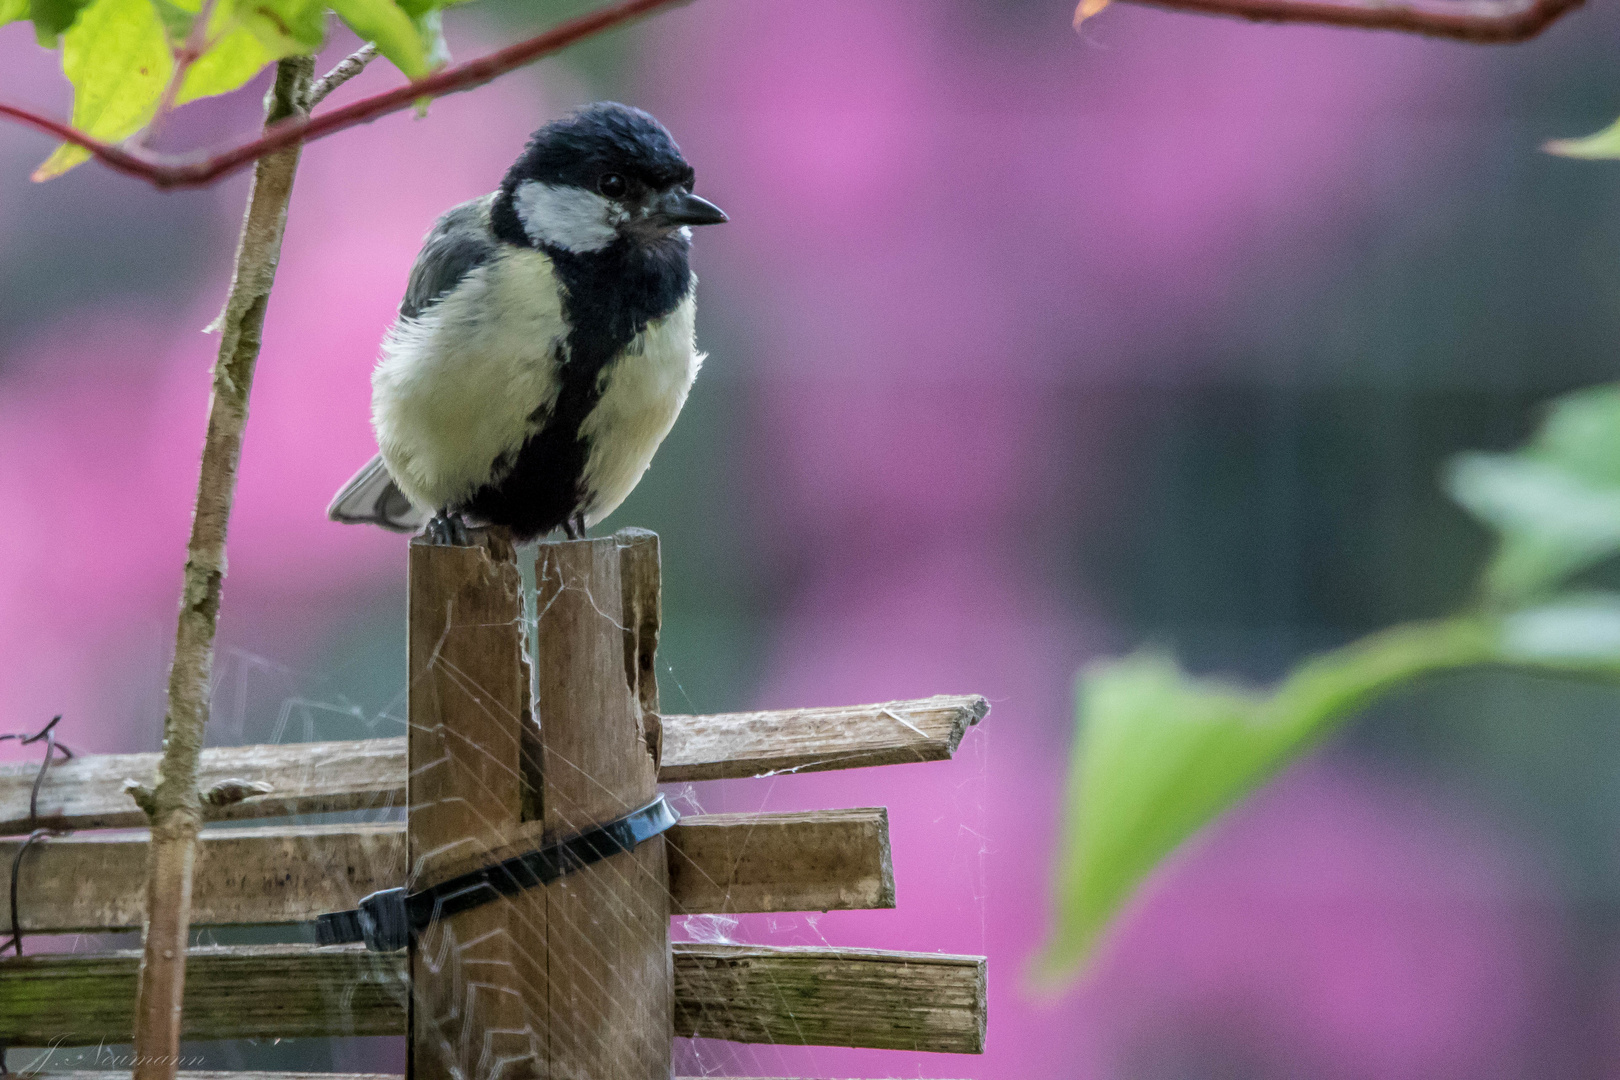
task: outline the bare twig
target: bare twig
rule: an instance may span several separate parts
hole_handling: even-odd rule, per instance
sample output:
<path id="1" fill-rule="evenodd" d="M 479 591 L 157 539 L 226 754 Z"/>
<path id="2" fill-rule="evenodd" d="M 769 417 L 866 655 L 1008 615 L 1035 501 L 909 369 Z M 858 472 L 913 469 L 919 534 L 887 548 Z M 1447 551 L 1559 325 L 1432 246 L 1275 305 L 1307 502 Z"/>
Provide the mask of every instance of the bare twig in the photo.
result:
<path id="1" fill-rule="evenodd" d="M 173 1080 L 176 1071 L 190 914 L 192 872 L 203 813 L 198 776 L 222 583 L 226 570 L 225 545 L 251 385 L 260 346 L 267 303 L 276 270 L 299 149 L 295 143 L 259 159 L 238 246 L 233 282 L 221 324 L 222 337 L 214 370 L 213 388 L 178 622 L 174 662 L 170 672 L 163 756 L 150 802 L 151 846 L 148 866 L 146 920 L 135 1021 L 134 1080 Z M 280 60 L 266 104 L 266 128 L 300 115 L 313 76 L 313 58 L 304 56 Z"/>
<path id="2" fill-rule="evenodd" d="M 1182 11 L 1231 16 L 1257 21 L 1314 24 L 1389 30 L 1489 44 L 1519 43 L 1535 36 L 1560 17 L 1582 4 L 1583 0 L 1414 0 L 1397 4 L 1370 0 L 1335 2 L 1328 0 L 1131 0 L 1136 3 Z"/>
<path id="3" fill-rule="evenodd" d="M 306 111 L 310 111 L 336 89 L 360 73 L 379 54 L 375 43 L 367 43 L 335 66 L 329 72 L 314 82 L 310 89 Z"/>
<path id="4" fill-rule="evenodd" d="M 267 128 L 261 138 L 202 158 L 159 156 L 131 146 L 120 147 L 102 142 L 67 124 L 0 102 L 0 115 L 84 148 L 107 166 L 165 189 L 205 186 L 280 149 L 314 140 L 412 106 L 418 100 L 469 90 L 596 34 L 688 0 L 625 0 L 564 23 L 548 32 L 464 64 L 448 67 L 429 77 L 363 99 L 314 118 L 291 120 Z"/>

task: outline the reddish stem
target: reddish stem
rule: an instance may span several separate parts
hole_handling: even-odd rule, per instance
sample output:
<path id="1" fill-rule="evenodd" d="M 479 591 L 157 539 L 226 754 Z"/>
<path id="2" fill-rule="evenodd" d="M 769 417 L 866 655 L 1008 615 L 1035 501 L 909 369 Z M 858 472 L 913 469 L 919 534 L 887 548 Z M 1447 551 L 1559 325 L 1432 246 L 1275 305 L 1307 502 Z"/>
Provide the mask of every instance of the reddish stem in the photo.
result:
<path id="1" fill-rule="evenodd" d="M 446 68 L 426 78 L 372 96 L 309 119 L 282 122 L 255 140 L 197 159 L 178 159 L 150 154 L 130 146 L 116 146 L 102 142 L 70 126 L 16 106 L 0 103 L 0 115 L 84 148 L 105 165 L 164 189 L 205 186 L 277 150 L 314 140 L 411 106 L 419 99 L 443 96 L 480 86 L 508 72 L 563 49 L 593 35 L 687 0 L 624 0 L 562 24 L 545 33 L 465 63 Z"/>
<path id="2" fill-rule="evenodd" d="M 1561 16 L 1581 4 L 1583 0 L 1420 0 L 1408 3 L 1386 3 L 1373 0 L 1358 2 L 1335 2 L 1331 0 L 1131 0 L 1136 3 L 1182 11 L 1233 16 L 1252 20 L 1392 30 L 1480 43 L 1516 43 L 1532 38 Z"/>

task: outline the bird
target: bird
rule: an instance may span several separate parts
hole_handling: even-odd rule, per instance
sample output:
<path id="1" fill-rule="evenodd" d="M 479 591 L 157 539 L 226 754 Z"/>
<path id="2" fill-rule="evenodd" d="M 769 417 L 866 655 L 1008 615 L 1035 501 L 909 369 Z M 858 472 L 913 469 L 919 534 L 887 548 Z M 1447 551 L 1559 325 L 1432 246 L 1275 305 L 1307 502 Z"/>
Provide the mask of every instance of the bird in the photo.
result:
<path id="1" fill-rule="evenodd" d="M 665 126 L 641 108 L 597 101 L 535 131 L 494 192 L 451 208 L 433 224 L 414 263 L 396 320 L 384 336 L 373 375 L 371 419 L 380 452 L 338 491 L 327 510 L 329 519 L 421 534 L 432 544 L 465 544 L 468 524 L 503 527 L 520 544 L 561 529 L 569 539 L 582 538 L 631 494 L 678 416 L 705 356 L 695 347 L 695 277 L 690 266 L 691 228 L 728 221 L 721 208 L 694 193 L 695 173 Z"/>

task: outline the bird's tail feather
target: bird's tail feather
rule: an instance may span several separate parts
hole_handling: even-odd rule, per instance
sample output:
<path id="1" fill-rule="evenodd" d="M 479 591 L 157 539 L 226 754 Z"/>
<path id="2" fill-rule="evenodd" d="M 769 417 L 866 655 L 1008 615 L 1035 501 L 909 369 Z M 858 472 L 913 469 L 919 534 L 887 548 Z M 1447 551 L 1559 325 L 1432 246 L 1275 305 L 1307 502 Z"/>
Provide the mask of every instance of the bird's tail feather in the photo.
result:
<path id="1" fill-rule="evenodd" d="M 327 510 L 328 519 L 353 524 L 374 524 L 394 531 L 412 533 L 423 527 L 431 515 L 413 505 L 395 483 L 379 455 L 375 457 L 353 476 L 334 497 Z"/>

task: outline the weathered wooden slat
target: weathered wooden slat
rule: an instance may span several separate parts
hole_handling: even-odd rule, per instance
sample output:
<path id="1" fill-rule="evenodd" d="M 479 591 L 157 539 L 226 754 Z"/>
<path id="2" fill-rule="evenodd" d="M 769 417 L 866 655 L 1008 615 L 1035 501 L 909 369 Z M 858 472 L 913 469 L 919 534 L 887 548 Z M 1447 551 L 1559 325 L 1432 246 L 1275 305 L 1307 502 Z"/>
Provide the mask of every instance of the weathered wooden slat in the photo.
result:
<path id="1" fill-rule="evenodd" d="M 986 964 L 983 958 L 926 953 L 820 948 L 783 948 L 764 952 L 751 945 L 682 945 L 675 968 L 677 1035 L 722 1038 L 748 1043 L 813 1044 L 958 1053 L 983 1053 L 986 1019 Z"/>
<path id="2" fill-rule="evenodd" d="M 894 908 L 895 890 L 886 808 L 857 808 L 793 813 L 700 815 L 685 818 L 670 834 L 669 870 L 672 905 L 678 913 L 725 913 Z"/>
<path id="3" fill-rule="evenodd" d="M 193 875 L 192 923 L 199 926 L 294 923 L 312 920 L 321 913 L 351 907 L 366 894 L 405 883 L 405 827 L 401 824 L 205 829 Z M 89 932 L 140 927 L 144 915 L 147 832 L 82 833 L 31 844 L 18 870 L 18 904 L 21 927 L 28 932 Z M 21 840 L 0 841 L 0 865 L 9 868 Z M 10 896 L 0 889 L 0 925 L 10 926 Z"/>
<path id="4" fill-rule="evenodd" d="M 181 1070 L 176 1073 L 177 1080 L 404 1080 L 403 1074 L 367 1073 L 333 1073 L 278 1071 L 197 1071 Z M 131 1080 L 130 1070 L 76 1070 L 14 1071 L 10 1074 L 20 1080 Z"/>
<path id="5" fill-rule="evenodd" d="M 678 943 L 673 947 L 677 1034 L 739 1041 L 970 1053 L 982 1053 L 986 1018 L 986 971 L 984 957 L 828 948 L 788 948 Z M 368 953 L 361 947 L 256 946 L 197 949 L 188 957 L 184 1038 L 191 1039 L 398 1035 L 404 1031 L 407 989 L 405 953 Z M 0 961 L 0 1042 L 15 1047 L 129 1042 L 139 951 L 97 954 L 38 954 Z"/>
<path id="6" fill-rule="evenodd" d="M 272 1071 L 263 1072 L 179 1071 L 176 1080 L 406 1080 L 402 1074 L 344 1074 Z M 70 1071 L 15 1071 L 11 1074 L 19 1080 L 130 1080 L 131 1074 L 129 1070 L 74 1070 Z M 674 1080 L 786 1080 L 786 1078 L 745 1077 L 706 1078 L 677 1077 Z"/>
<path id="7" fill-rule="evenodd" d="M 404 737 L 322 743 L 272 744 L 203 750 L 198 784 L 204 789 L 234 777 L 267 782 L 274 788 L 271 794 L 242 801 L 229 807 L 205 807 L 213 819 L 224 820 L 404 805 L 406 758 Z M 82 756 L 52 764 L 40 789 L 39 824 L 55 828 L 125 828 L 145 826 L 146 820 L 123 788 L 126 778 L 150 785 L 161 755 L 154 753 Z M 38 762 L 23 761 L 0 764 L 0 835 L 30 831 L 29 794 L 38 770 Z"/>
<path id="8" fill-rule="evenodd" d="M 938 696 L 933 698 L 842 708 L 821 708 L 664 718 L 664 757 L 659 779 L 664 782 L 710 780 L 950 759 L 968 728 L 989 712 L 989 702 L 978 696 Z"/>
<path id="9" fill-rule="evenodd" d="M 894 907 L 894 881 L 884 808 L 804 812 L 686 816 L 668 835 L 671 901 L 681 914 L 804 911 Z M 294 923 L 349 906 L 371 892 L 405 883 L 405 825 L 397 824 L 207 829 L 204 833 L 194 877 L 193 924 L 203 926 Z M 83 833 L 33 844 L 21 863 L 18 885 L 22 929 L 29 932 L 92 932 L 139 927 L 143 915 L 146 833 Z M 10 868 L 21 840 L 0 841 L 0 867 Z M 9 894 L 0 887 L 0 926 L 10 926 Z"/>
<path id="10" fill-rule="evenodd" d="M 198 948 L 188 954 L 183 1033 L 184 1039 L 307 1037 L 404 1034 L 408 989 L 406 953 L 368 953 L 361 947 L 260 946 Z M 130 1042 L 140 953 L 137 949 L 91 954 L 39 954 L 5 959 L 0 969 L 0 1041 L 11 1046 L 66 1046 Z"/>
<path id="11" fill-rule="evenodd" d="M 739 778 L 783 772 L 812 771 L 948 759 L 968 728 L 988 714 L 988 702 L 978 696 L 943 696 L 855 707 L 730 714 L 662 717 L 663 754 L 659 782 Z M 273 792 L 210 811 L 217 820 L 234 820 L 403 805 L 406 769 L 405 740 L 400 737 L 340 742 L 264 745 L 204 750 L 200 783 L 205 788 L 231 778 L 266 781 Z M 146 824 L 122 787 L 127 778 L 150 784 L 158 754 L 84 755 L 51 765 L 40 793 L 40 824 L 61 828 L 130 828 Z M 28 802 L 38 763 L 23 761 L 0 764 L 0 835 L 29 831 Z"/>
<path id="12" fill-rule="evenodd" d="M 178 1080 L 404 1080 L 403 1074 L 363 1073 L 332 1073 L 277 1071 L 197 1071 L 179 1070 L 176 1075 Z M 130 1070 L 74 1070 L 14 1071 L 10 1074 L 20 1080 L 131 1080 Z"/>

